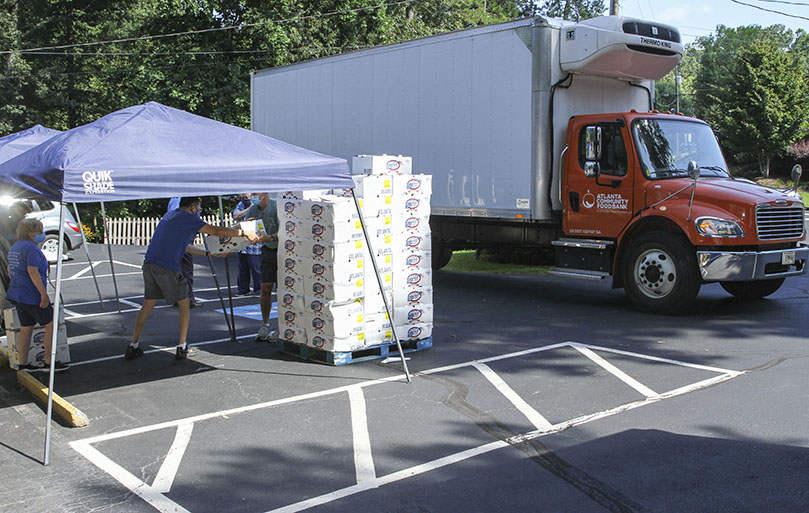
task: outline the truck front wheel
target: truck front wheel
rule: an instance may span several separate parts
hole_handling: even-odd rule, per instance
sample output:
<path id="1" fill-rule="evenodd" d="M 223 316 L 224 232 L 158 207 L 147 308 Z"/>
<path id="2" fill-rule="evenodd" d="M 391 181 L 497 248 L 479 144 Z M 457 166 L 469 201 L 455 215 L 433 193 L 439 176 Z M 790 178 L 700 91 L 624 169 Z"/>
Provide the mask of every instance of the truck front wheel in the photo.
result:
<path id="1" fill-rule="evenodd" d="M 688 243 L 683 238 L 667 232 L 651 232 L 638 238 L 633 244 L 625 261 L 624 274 L 624 285 L 631 302 L 639 309 L 646 312 L 662 314 L 676 314 L 691 306 L 698 293 L 701 284 L 697 272 L 695 256 Z"/>
<path id="2" fill-rule="evenodd" d="M 751 300 L 761 299 L 772 294 L 778 290 L 786 279 L 784 278 L 776 279 L 756 281 L 732 282 L 720 282 L 721 285 L 727 292 L 740 299 Z"/>

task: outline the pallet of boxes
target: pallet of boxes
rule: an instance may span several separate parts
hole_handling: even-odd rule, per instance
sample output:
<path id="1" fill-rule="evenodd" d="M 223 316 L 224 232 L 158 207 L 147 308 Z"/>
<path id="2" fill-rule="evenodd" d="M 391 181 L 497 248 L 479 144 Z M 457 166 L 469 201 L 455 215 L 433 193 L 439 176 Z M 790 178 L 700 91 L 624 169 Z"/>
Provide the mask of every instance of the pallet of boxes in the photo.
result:
<path id="1" fill-rule="evenodd" d="M 355 190 L 370 241 L 366 241 L 355 203 L 349 192 L 329 194 L 324 191 L 287 192 L 278 201 L 279 233 L 278 308 L 279 342 L 282 351 L 309 360 L 335 365 L 399 355 L 394 338 L 394 329 L 405 353 L 432 347 L 433 318 L 429 216 L 430 175 L 412 175 L 410 157 L 359 156 L 354 158 Z M 387 316 L 383 292 L 393 318 Z M 379 276 L 378 280 L 371 257 L 375 261 Z"/>

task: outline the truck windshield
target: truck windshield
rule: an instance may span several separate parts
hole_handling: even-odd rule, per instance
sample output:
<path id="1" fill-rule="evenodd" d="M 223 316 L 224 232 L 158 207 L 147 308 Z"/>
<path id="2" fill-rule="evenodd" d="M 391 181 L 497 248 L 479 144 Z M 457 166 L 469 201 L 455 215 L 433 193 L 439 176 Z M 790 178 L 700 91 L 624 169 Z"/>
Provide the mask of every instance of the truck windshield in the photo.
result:
<path id="1" fill-rule="evenodd" d="M 713 132 L 708 125 L 698 122 L 661 119 L 638 119 L 633 122 L 633 133 L 636 143 L 642 169 L 646 177 L 652 179 L 660 179 L 676 177 L 688 177 L 688 162 L 695 161 L 699 168 L 701 176 L 730 177 L 727 167 Z"/>

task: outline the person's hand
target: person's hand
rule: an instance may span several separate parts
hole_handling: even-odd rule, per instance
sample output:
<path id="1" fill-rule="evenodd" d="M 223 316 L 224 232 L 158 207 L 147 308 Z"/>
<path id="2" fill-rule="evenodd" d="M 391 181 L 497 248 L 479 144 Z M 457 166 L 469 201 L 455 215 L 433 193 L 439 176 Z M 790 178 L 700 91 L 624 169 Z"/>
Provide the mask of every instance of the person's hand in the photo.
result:
<path id="1" fill-rule="evenodd" d="M 277 235 L 263 234 L 262 235 L 260 239 L 260 242 L 270 242 L 274 240 L 277 240 Z"/>
<path id="2" fill-rule="evenodd" d="M 47 308 L 50 303 L 50 299 L 47 293 L 41 293 L 40 303 L 39 304 L 40 308 Z"/>
<path id="3" fill-rule="evenodd" d="M 251 231 L 244 231 L 243 234 L 250 242 L 252 244 L 254 244 L 260 241 L 260 238 L 255 232 Z"/>

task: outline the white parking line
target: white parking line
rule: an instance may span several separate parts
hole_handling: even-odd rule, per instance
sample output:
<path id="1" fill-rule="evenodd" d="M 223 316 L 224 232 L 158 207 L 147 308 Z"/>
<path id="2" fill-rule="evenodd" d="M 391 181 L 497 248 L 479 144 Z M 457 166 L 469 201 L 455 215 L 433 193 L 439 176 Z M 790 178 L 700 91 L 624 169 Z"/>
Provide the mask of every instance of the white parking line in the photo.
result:
<path id="1" fill-rule="evenodd" d="M 178 425 L 175 438 L 152 484 L 152 488 L 161 493 L 168 493 L 171 488 L 182 458 L 189 443 L 193 428 L 193 422 L 189 422 Z"/>
<path id="2" fill-rule="evenodd" d="M 377 478 L 373 460 L 363 387 L 404 380 L 404 374 L 226 410 L 219 411 L 88 438 L 70 443 L 72 447 L 95 465 L 160 511 L 187 511 L 161 493 L 166 487 L 169 474 L 173 480 L 187 441 L 182 440 L 179 427 L 210 419 L 338 394 L 346 392 L 350 401 L 356 477 L 357 484 L 316 497 L 311 498 L 273 510 L 286 513 L 299 511 L 427 472 L 511 445 L 520 443 L 670 398 L 712 386 L 739 376 L 741 372 L 573 342 L 566 342 L 418 372 L 414 375 L 427 375 L 470 366 L 477 369 L 519 410 L 536 426 L 536 430 L 492 442 L 383 476 Z M 573 347 L 592 360 L 594 355 L 610 368 L 610 372 L 620 378 L 624 373 L 593 352 L 609 352 L 631 357 L 715 372 L 717 376 L 659 394 L 630 378 L 640 389 L 648 392 L 643 399 L 555 424 L 551 424 L 532 408 L 491 369 L 484 363 L 556 349 L 562 347 Z M 177 426 L 178 432 L 171 450 L 178 446 L 169 463 L 164 461 L 165 470 L 158 473 L 163 475 L 151 487 L 95 449 L 91 444 Z"/>
<path id="3" fill-rule="evenodd" d="M 364 394 L 361 387 L 353 387 L 348 389 L 348 393 L 350 402 L 354 452 L 354 458 L 356 471 L 357 483 L 359 484 L 376 479 L 376 474 L 372 454 Z"/>
<path id="4" fill-rule="evenodd" d="M 657 393 L 628 375 L 610 363 L 587 347 L 577 346 L 573 347 L 595 363 L 603 368 L 640 393 L 647 397 L 654 397 L 658 395 Z"/>
<path id="5" fill-rule="evenodd" d="M 478 362 L 471 364 L 485 376 L 491 382 L 500 393 L 504 396 L 540 431 L 553 429 L 551 423 L 532 407 L 521 397 L 498 375 L 488 366 Z"/>

